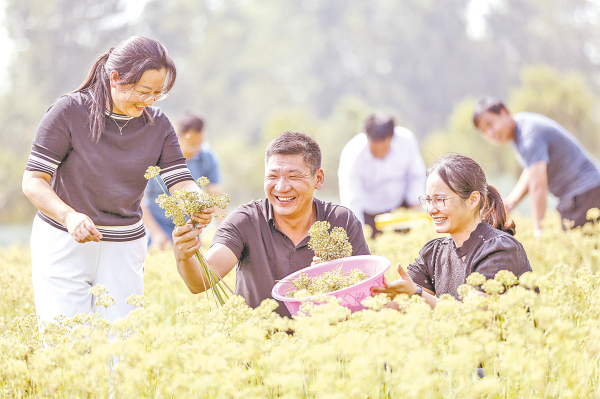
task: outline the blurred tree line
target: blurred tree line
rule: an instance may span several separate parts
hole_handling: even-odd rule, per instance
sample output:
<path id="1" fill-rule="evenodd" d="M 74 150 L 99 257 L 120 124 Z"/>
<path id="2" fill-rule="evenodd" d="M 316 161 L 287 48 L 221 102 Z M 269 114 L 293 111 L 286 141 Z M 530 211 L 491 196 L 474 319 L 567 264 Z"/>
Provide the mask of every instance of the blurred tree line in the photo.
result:
<path id="1" fill-rule="evenodd" d="M 473 31 L 473 19 L 467 17 L 476 0 L 381 0 L 369 2 L 350 2 L 342 0 L 178 0 L 166 1 L 80 0 L 5 0 L 7 29 L 17 51 L 10 63 L 7 88 L 0 96 L 0 222 L 25 222 L 33 217 L 34 209 L 20 191 L 21 176 L 38 122 L 54 99 L 78 86 L 96 56 L 130 35 L 147 35 L 156 38 L 168 48 L 178 67 L 178 79 L 169 99 L 157 104 L 174 120 L 184 110 L 198 110 L 206 117 L 208 138 L 221 156 L 225 189 L 237 204 L 262 197 L 263 154 L 267 141 L 287 130 L 302 130 L 316 137 L 323 149 L 326 184 L 319 196 L 331 200 L 337 199 L 337 165 L 342 146 L 362 129 L 362 121 L 373 109 L 394 113 L 399 123 L 415 131 L 427 164 L 445 151 L 457 151 L 477 158 L 490 176 L 518 175 L 518 166 L 509 148 L 495 148 L 483 141 L 471 126 L 472 107 L 478 98 L 490 95 L 503 98 L 513 112 L 526 110 L 545 114 L 568 127 L 598 159 L 599 153 L 598 132 L 600 6 L 593 0 L 490 0 L 482 13 L 480 30 Z M 141 7 L 138 17 L 131 17 L 131 7 Z"/>

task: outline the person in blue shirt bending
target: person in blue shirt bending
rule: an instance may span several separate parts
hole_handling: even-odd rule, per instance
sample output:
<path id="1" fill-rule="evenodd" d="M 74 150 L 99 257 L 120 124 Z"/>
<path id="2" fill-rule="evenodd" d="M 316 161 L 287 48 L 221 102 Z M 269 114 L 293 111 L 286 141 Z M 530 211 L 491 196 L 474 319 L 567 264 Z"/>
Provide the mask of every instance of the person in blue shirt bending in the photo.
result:
<path id="1" fill-rule="evenodd" d="M 221 177 L 218 157 L 212 147 L 205 141 L 204 122 L 200 115 L 187 111 L 176 122 L 175 127 L 180 146 L 194 180 L 204 176 L 210 180 L 210 184 L 205 189 L 206 193 L 217 194 L 221 193 Z M 165 217 L 164 210 L 159 207 L 155 200 L 163 191 L 156 179 L 149 179 L 142 203 L 143 215 L 143 220 L 150 237 L 149 245 L 162 249 L 172 244 L 172 232 L 174 225 L 171 219 Z"/>

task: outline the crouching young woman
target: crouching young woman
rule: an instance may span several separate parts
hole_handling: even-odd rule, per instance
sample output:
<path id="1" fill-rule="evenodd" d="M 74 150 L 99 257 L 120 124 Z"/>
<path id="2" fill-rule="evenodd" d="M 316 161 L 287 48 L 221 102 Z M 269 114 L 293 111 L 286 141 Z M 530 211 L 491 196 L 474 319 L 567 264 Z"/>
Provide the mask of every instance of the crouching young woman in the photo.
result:
<path id="1" fill-rule="evenodd" d="M 526 253 L 521 243 L 514 238 L 516 224 L 507 217 L 500 193 L 492 186 L 488 185 L 484 172 L 478 163 L 468 157 L 457 154 L 447 154 L 436 161 L 427 171 L 426 196 L 420 197 L 420 203 L 432 218 L 437 233 L 446 233 L 451 236 L 431 240 L 422 248 L 416 261 L 409 265 L 406 272 L 398 263 L 400 279 L 390 283 L 386 282 L 383 287 L 373 287 L 371 292 L 387 294 L 392 299 L 398 294 L 421 295 L 430 306 L 434 308 L 440 295 L 449 294 L 458 299 L 458 287 L 466 282 L 466 278 L 476 271 L 491 280 L 499 270 L 509 270 L 518 277 L 531 269 Z"/>

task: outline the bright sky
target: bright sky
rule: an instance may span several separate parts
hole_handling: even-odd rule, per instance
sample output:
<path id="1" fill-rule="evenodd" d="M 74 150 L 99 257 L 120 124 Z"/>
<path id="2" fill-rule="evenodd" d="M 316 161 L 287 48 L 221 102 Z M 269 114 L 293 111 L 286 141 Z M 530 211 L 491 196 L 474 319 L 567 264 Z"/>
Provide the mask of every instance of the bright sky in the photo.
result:
<path id="1" fill-rule="evenodd" d="M 5 11 L 4 13 L 5 5 L 5 0 L 0 0 L 0 54 L 4 54 L 0 59 L 0 93 L 4 93 L 7 87 L 7 81 L 8 77 L 7 72 L 7 68 L 12 57 L 13 52 L 13 48 L 12 43 L 9 38 L 6 28 Z"/>
<path id="2" fill-rule="evenodd" d="M 8 74 L 8 67 L 14 56 L 15 49 L 12 42 L 9 37 L 6 25 L 6 13 L 5 15 L 6 0 L 0 0 L 0 54 L 3 54 L 0 57 L 0 94 L 4 94 L 9 87 Z M 124 18 L 122 17 L 118 19 L 117 23 L 124 23 L 135 19 L 139 16 L 148 0 L 120 0 L 125 4 L 126 10 L 125 8 Z"/>
<path id="3" fill-rule="evenodd" d="M 492 7 L 493 7 L 501 2 L 501 0 L 471 0 L 468 6 L 466 13 L 468 23 L 467 28 L 467 33 L 471 39 L 478 39 L 486 35 L 485 26 L 485 17 Z"/>
<path id="4" fill-rule="evenodd" d="M 6 0 L 0 0 L 0 54 L 7 55 L 0 57 L 0 94 L 4 93 L 9 87 L 8 76 L 8 67 L 14 55 L 14 47 L 8 35 L 6 27 L 5 12 Z M 467 18 L 469 22 L 467 28 L 468 33 L 471 38 L 476 39 L 480 38 L 485 35 L 485 15 L 492 6 L 500 2 L 502 0 L 471 0 L 467 12 Z M 122 0 L 126 5 L 125 19 L 117 22 L 127 22 L 127 20 L 133 20 L 139 16 L 148 0 Z"/>

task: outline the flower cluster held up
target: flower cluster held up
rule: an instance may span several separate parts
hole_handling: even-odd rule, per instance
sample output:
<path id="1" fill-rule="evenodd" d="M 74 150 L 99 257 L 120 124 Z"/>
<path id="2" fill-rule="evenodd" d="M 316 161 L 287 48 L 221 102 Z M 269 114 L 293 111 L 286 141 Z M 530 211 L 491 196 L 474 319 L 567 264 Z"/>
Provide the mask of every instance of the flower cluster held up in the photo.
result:
<path id="1" fill-rule="evenodd" d="M 334 227 L 329 233 L 330 223 L 326 221 L 317 221 L 310 227 L 308 234 L 310 238 L 308 245 L 322 261 L 328 261 L 345 257 L 348 257 L 352 255 L 352 246 L 345 231 L 342 227 Z"/>
<path id="2" fill-rule="evenodd" d="M 202 213 L 205 209 L 213 207 L 224 209 L 229 205 L 230 199 L 227 194 L 223 194 L 211 195 L 205 192 L 192 191 L 188 191 L 184 189 L 179 189 L 170 196 L 166 193 L 161 194 L 156 200 L 160 208 L 165 210 L 165 216 L 172 219 L 175 225 L 180 226 L 184 225 L 190 219 L 194 225 L 195 223 L 191 217 L 195 214 Z M 198 187 L 203 188 L 210 183 L 206 177 L 202 177 L 197 180 Z M 152 175 L 148 171 L 145 175 Z"/>
<path id="3" fill-rule="evenodd" d="M 172 219 L 175 226 L 182 226 L 190 221 L 195 228 L 197 223 L 191 216 L 201 213 L 208 208 L 215 207 L 221 209 L 225 209 L 231 200 L 227 194 L 211 195 L 203 191 L 190 191 L 183 189 L 179 189 L 174 192 L 172 196 L 165 192 L 159 196 L 156 200 L 160 208 L 165 210 L 165 216 Z M 223 305 L 233 292 L 225 283 L 221 281 L 222 277 L 213 269 L 205 258 L 200 249 L 194 254 L 202 270 L 208 281 L 208 286 L 205 291 L 207 292 L 211 291 L 216 305 Z M 144 176 L 146 179 L 155 178 L 158 182 L 158 177 L 160 173 L 160 168 L 156 166 L 150 166 L 147 170 Z M 196 183 L 202 189 L 210 183 L 209 179 L 205 177 L 200 177 Z"/>

